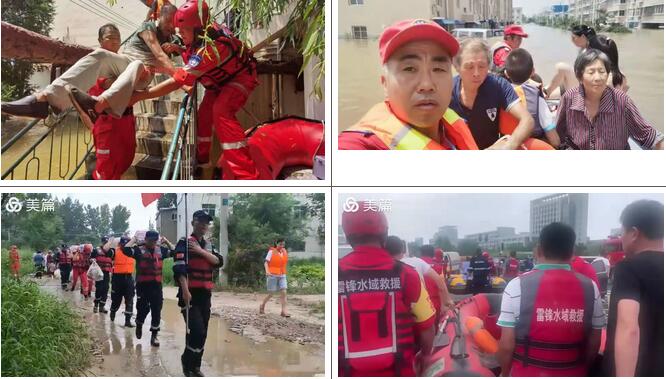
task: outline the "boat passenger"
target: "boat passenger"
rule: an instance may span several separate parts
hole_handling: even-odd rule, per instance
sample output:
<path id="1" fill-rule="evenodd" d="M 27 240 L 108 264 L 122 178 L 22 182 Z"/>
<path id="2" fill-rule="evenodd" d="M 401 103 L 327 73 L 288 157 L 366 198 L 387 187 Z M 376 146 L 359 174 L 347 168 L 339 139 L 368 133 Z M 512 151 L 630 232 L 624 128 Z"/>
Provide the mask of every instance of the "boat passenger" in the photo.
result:
<path id="1" fill-rule="evenodd" d="M 594 150 L 610 150 L 629 149 L 628 137 L 630 137 L 644 149 L 654 149 L 663 150 L 664 136 L 644 119 L 633 102 L 626 93 L 615 88 L 608 87 L 606 83 L 611 67 L 611 63 L 607 55 L 597 49 L 588 49 L 577 58 L 575 65 L 576 76 L 580 83 L 578 87 L 568 90 L 564 95 L 560 103 L 558 116 L 556 124 L 558 133 L 565 149 Z"/>
<path id="2" fill-rule="evenodd" d="M 450 107 L 467 122 L 476 143 L 480 149 L 498 149 L 513 150 L 519 148 L 532 133 L 534 121 L 508 81 L 495 75 L 489 75 L 489 69 L 491 61 L 490 50 L 486 42 L 480 39 L 471 38 L 462 41 L 459 54 L 454 57 L 454 65 L 459 74 L 453 80 L 453 90 Z M 499 115 L 501 110 L 506 111 L 518 120 L 518 124 L 511 135 L 500 138 L 499 123 Z"/>
<path id="3" fill-rule="evenodd" d="M 605 317 L 598 289 L 590 279 L 571 270 L 570 263 L 573 254 L 576 237 L 574 230 L 570 226 L 560 223 L 551 223 L 541 230 L 536 252 L 539 263 L 534 270 L 519 276 L 508 283 L 503 294 L 500 314 L 497 323 L 502 329 L 497 357 L 501 366 L 501 376 L 528 376 L 532 377 L 547 376 L 588 376 L 588 370 L 597 357 L 601 341 L 601 332 L 605 324 Z"/>
<path id="4" fill-rule="evenodd" d="M 567 89 L 573 88 L 578 85 L 572 65 L 562 62 L 560 62 L 555 65 L 556 73 L 550 83 L 544 90 L 547 98 L 551 98 L 556 99 L 561 97 Z M 585 51 L 588 47 L 591 39 L 596 38 L 596 33 L 594 29 L 586 25 L 574 25 L 571 30 L 571 39 L 574 45 L 580 48 L 579 54 Z"/>
<path id="5" fill-rule="evenodd" d="M 544 98 L 541 84 L 530 79 L 534 73 L 534 66 L 531 54 L 523 49 L 519 48 L 512 51 L 508 56 L 505 65 L 505 74 L 513 86 L 520 99 L 527 107 L 528 111 L 534 120 L 534 128 L 532 132 L 532 137 L 546 140 L 552 146 L 556 148 L 560 145 L 560 140 L 555 128 L 555 114 L 551 112 Z M 500 118 L 500 129 L 502 129 L 503 123 L 509 123 L 508 127 L 514 127 L 517 122 L 514 117 L 508 117 Z"/>

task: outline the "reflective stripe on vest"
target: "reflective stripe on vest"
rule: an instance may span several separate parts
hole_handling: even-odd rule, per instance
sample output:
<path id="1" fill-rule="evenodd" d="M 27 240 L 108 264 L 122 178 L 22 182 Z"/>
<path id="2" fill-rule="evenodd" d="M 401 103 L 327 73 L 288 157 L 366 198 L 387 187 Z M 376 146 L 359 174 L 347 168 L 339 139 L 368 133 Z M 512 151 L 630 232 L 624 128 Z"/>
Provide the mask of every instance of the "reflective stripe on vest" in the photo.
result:
<path id="1" fill-rule="evenodd" d="M 61 252 L 59 255 L 59 264 L 71 264 L 72 262 L 72 258 L 65 252 Z"/>
<path id="2" fill-rule="evenodd" d="M 393 114 L 388 103 L 378 103 L 356 124 L 345 132 L 371 132 L 381 140 L 389 149 L 396 150 L 445 150 L 446 148 L 409 125 L 404 123 Z M 479 150 L 464 120 L 451 109 L 447 109 L 443 117 L 444 134 L 449 149 Z"/>
<path id="3" fill-rule="evenodd" d="M 536 376 L 543 373 L 543 369 L 560 370 L 584 368 L 586 339 L 591 329 L 594 306 L 594 286 L 590 280 L 582 275 L 571 271 L 559 270 L 534 270 L 520 276 L 521 297 L 519 318 L 515 326 L 516 346 L 513 357 L 513 367 L 519 369 L 521 374 Z M 541 307 L 544 293 L 549 296 L 546 303 L 549 307 Z M 572 341 L 562 341 L 562 336 L 571 335 Z M 575 320 L 569 317 L 570 313 L 575 313 Z M 582 290 L 582 294 L 576 293 L 576 289 Z M 565 358 L 575 356 L 576 360 Z M 534 350 L 541 354 L 537 357 Z M 565 320 L 564 315 L 565 311 L 567 315 Z"/>
<path id="4" fill-rule="evenodd" d="M 163 257 L 161 255 L 161 250 L 159 246 L 154 246 L 152 253 L 148 251 L 145 246 L 140 246 L 139 248 L 141 252 L 140 258 L 138 263 L 137 282 L 162 282 Z"/>
<path id="5" fill-rule="evenodd" d="M 203 288 L 209 290 L 213 289 L 213 278 L 212 274 L 213 266 L 205 259 L 197 255 L 194 256 L 190 255 L 187 264 L 187 276 L 189 288 Z"/>
<path id="6" fill-rule="evenodd" d="M 134 258 L 126 256 L 123 252 L 121 247 L 116 247 L 114 257 L 114 262 L 113 273 L 126 274 L 130 274 L 134 272 L 134 268 L 135 262 Z"/>
<path id="7" fill-rule="evenodd" d="M 107 272 L 111 272 L 113 267 L 113 263 L 110 257 L 100 254 L 95 259 L 102 271 Z"/>
<path id="8" fill-rule="evenodd" d="M 403 366 L 411 364 L 403 359 L 403 353 L 408 351 L 413 352 L 414 345 L 413 317 L 404 302 L 402 276 L 402 263 L 396 261 L 392 268 L 386 270 L 366 269 L 340 269 L 338 286 L 340 310 L 339 325 L 342 335 L 338 342 L 342 344 L 341 358 L 347 371 L 355 370 L 359 373 L 393 369 L 396 376 L 400 376 Z M 367 330 L 368 320 L 377 320 L 371 324 L 376 330 Z"/>
<path id="9" fill-rule="evenodd" d="M 273 247 L 270 248 L 271 254 L 271 258 L 268 263 L 269 272 L 273 275 L 286 275 L 286 268 L 288 260 L 288 254 L 286 249 L 280 249 Z"/>
<path id="10" fill-rule="evenodd" d="M 187 276 L 189 288 L 200 288 L 210 290 L 214 287 L 213 279 L 213 271 L 215 267 L 206 260 L 198 255 L 188 254 L 187 265 Z M 212 250 L 206 240 L 203 240 L 203 244 L 192 235 L 188 239 L 188 241 L 192 241 L 196 243 L 205 250 Z"/>

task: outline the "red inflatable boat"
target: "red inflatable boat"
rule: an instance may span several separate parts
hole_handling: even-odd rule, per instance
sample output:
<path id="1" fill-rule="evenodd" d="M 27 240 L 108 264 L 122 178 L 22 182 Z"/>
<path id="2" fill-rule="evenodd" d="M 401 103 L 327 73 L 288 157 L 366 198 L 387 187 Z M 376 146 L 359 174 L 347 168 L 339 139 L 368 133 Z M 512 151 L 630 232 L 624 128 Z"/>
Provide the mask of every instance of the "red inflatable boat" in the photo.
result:
<path id="1" fill-rule="evenodd" d="M 297 166 L 312 168 L 316 156 L 324 157 L 325 153 L 324 142 L 324 125 L 322 121 L 293 116 L 289 116 L 261 124 L 249 130 L 246 134 L 248 142 L 250 153 L 260 175 L 259 179 L 270 180 L 277 179 L 284 167 Z"/>

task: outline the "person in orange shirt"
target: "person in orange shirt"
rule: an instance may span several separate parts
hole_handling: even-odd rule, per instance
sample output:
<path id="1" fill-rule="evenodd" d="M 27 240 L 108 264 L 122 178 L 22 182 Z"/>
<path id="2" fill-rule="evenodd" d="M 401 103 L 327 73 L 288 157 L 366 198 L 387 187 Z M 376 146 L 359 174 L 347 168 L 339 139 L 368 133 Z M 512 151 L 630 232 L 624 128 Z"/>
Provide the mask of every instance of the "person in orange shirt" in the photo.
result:
<path id="1" fill-rule="evenodd" d="M 9 254 L 10 260 L 10 267 L 12 276 L 17 280 L 19 279 L 20 262 L 20 258 L 17 246 L 15 245 L 11 245 Z"/>
<path id="2" fill-rule="evenodd" d="M 265 272 L 267 279 L 267 286 L 268 294 L 260 306 L 260 314 L 264 314 L 265 306 L 267 302 L 271 299 L 275 292 L 280 291 L 281 313 L 281 317 L 290 317 L 286 310 L 287 302 L 286 303 L 287 279 L 286 275 L 288 259 L 288 253 L 285 247 L 285 240 L 281 238 L 275 241 L 277 242 L 269 249 L 264 262 Z"/>

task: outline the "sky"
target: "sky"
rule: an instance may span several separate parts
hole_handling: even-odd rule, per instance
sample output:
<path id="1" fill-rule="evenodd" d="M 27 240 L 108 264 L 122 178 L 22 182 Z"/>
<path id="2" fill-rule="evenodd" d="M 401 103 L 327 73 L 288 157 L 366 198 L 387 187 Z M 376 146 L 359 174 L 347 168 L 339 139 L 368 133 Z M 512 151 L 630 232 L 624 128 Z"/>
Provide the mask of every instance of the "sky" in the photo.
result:
<path id="1" fill-rule="evenodd" d="M 516 233 L 529 232 L 529 201 L 549 194 L 443 194 L 421 193 L 403 193 L 399 194 L 340 194 L 338 216 L 342 215 L 342 208 L 346 199 L 351 196 L 358 200 L 368 199 L 383 200 L 390 200 L 392 210 L 387 213 L 390 233 L 412 242 L 416 237 L 423 237 L 426 242 L 435 234 L 440 226 L 449 225 L 458 225 L 458 236 L 462 239 L 465 235 L 482 232 L 493 231 L 499 226 L 516 227 Z M 588 235 L 591 240 L 607 238 L 612 228 L 619 228 L 619 215 L 625 206 L 635 200 L 646 198 L 664 202 L 663 194 L 607 194 L 590 194 L 588 205 Z"/>
<path id="2" fill-rule="evenodd" d="M 535 14 L 539 13 L 545 9 L 553 5 L 561 5 L 559 4 L 568 5 L 570 0 L 513 0 L 513 7 L 523 7 L 523 14 L 527 16 L 531 16 Z"/>
<path id="3" fill-rule="evenodd" d="M 131 232 L 138 230 L 144 230 L 148 229 L 149 221 L 152 220 L 154 224 L 157 210 L 157 200 L 147 207 L 143 206 L 140 193 L 112 193 L 102 196 L 98 193 L 68 193 L 66 194 L 54 194 L 56 198 L 63 199 L 67 197 L 78 200 L 85 205 L 89 204 L 95 207 L 100 206 L 106 203 L 112 209 L 119 204 L 123 205 L 129 209 L 131 213 L 129 221 L 129 228 Z"/>

